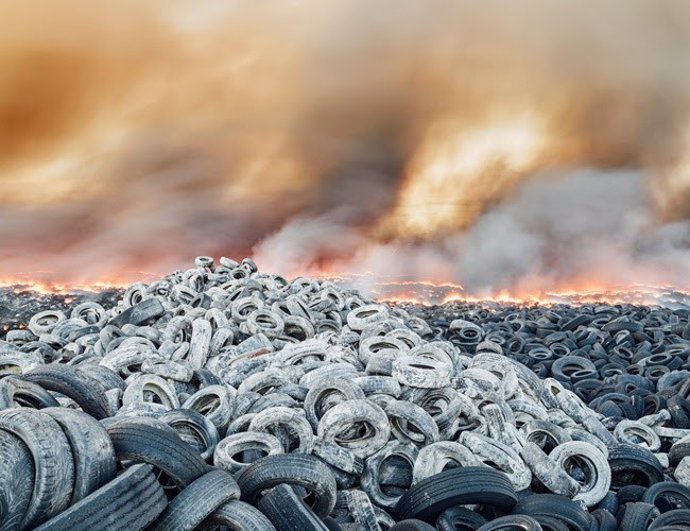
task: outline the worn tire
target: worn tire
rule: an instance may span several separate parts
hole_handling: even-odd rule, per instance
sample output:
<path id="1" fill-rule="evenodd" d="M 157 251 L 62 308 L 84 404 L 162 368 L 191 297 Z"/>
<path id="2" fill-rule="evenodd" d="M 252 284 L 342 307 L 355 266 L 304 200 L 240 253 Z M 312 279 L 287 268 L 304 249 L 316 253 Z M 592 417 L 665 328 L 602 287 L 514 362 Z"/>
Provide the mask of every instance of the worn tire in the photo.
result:
<path id="1" fill-rule="evenodd" d="M 242 471 L 237 480 L 242 493 L 242 500 L 248 502 L 255 502 L 260 496 L 262 491 L 281 484 L 285 484 L 302 487 L 312 492 L 315 500 L 313 510 L 316 515 L 324 517 L 330 513 L 335 504 L 337 487 L 335 479 L 328 466 L 319 459 L 311 455 L 295 454 L 283 454 L 265 457 L 253 463 Z"/>
<path id="2" fill-rule="evenodd" d="M 75 470 L 73 494 L 69 505 L 72 505 L 115 478 L 117 471 L 117 465 L 114 448 L 106 430 L 97 420 L 81 411 L 64 408 L 47 408 L 41 411 L 48 414 L 59 424 L 66 436 L 71 447 Z"/>
<path id="3" fill-rule="evenodd" d="M 60 393 L 70 398 L 80 406 L 84 412 L 100 420 L 110 415 L 108 401 L 105 394 L 106 389 L 97 379 L 68 365 L 51 365 L 36 368 L 23 375 L 26 380 L 37 383 L 48 390 Z"/>
<path id="4" fill-rule="evenodd" d="M 327 527 L 293 490 L 288 484 L 280 484 L 268 490 L 258 503 L 258 508 L 271 522 L 277 531 L 328 531 Z"/>
<path id="5" fill-rule="evenodd" d="M 22 521 L 22 528 L 30 528 L 58 514 L 68 507 L 72 495 L 74 476 L 74 463 L 70 446 L 67 438 L 58 424 L 48 415 L 37 410 L 24 408 L 0 411 L 0 429 L 19 437 L 26 445 L 31 453 L 34 466 L 34 486 L 31 501 Z"/>
<path id="6" fill-rule="evenodd" d="M 108 433 L 114 446 L 118 461 L 130 460 L 136 462 L 148 463 L 165 472 L 179 488 L 183 488 L 190 484 L 208 471 L 209 467 L 195 450 L 181 439 L 171 428 L 164 424 L 166 429 L 160 429 L 152 425 L 126 419 L 119 422 L 108 429 Z"/>
<path id="7" fill-rule="evenodd" d="M 495 507 L 501 512 L 507 513 L 511 510 L 517 501 L 514 488 L 505 474 L 487 467 L 465 467 L 447 470 L 420 481 L 401 497 L 396 506 L 395 511 L 399 519 L 417 518 L 431 523 L 439 513 L 452 506 L 476 503 Z"/>
<path id="8" fill-rule="evenodd" d="M 69 508 L 69 509 L 36 529 L 36 531 L 139 531 L 145 529 L 164 509 L 167 503 L 163 490 L 148 465 L 133 465 L 124 471 L 121 475 Z"/>
<path id="9" fill-rule="evenodd" d="M 153 531 L 192 531 L 206 518 L 226 502 L 239 499 L 240 489 L 231 475 L 227 471 L 215 469 L 200 477 L 189 485 L 172 500 L 149 529 Z"/>
<path id="10" fill-rule="evenodd" d="M 10 531 L 18 529 L 31 500 L 34 486 L 34 464 L 29 449 L 20 438 L 11 433 L 0 430 L 0 454 L 2 461 L 0 468 L 0 531 Z"/>

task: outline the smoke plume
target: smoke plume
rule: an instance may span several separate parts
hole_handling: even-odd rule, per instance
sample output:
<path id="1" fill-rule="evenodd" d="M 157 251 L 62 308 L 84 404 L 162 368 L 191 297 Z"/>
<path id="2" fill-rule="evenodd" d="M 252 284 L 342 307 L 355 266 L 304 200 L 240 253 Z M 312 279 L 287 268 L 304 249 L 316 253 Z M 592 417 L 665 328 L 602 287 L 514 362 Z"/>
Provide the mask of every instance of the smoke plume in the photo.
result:
<path id="1" fill-rule="evenodd" d="M 269 2 L 202 0 L 149 1 L 29 0 L 0 5 L 0 279 L 23 273 L 66 282 L 127 279 L 186 266 L 196 254 L 255 255 L 261 267 L 286 275 L 320 272 L 461 282 L 472 293 L 605 283 L 623 285 L 642 283 L 685 285 L 690 266 L 690 4 L 684 0 L 603 0 L 595 8 L 567 1 L 381 0 L 375 6 L 364 0 Z"/>

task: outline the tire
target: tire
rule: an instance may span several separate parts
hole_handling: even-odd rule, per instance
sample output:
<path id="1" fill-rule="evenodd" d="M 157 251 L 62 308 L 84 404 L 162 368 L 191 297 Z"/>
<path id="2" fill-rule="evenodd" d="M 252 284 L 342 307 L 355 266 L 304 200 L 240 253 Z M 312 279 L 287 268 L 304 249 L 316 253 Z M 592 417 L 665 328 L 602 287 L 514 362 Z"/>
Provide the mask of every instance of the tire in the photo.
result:
<path id="1" fill-rule="evenodd" d="M 58 407 L 59 405 L 56 399 L 38 384 L 15 377 L 10 376 L 0 379 L 0 410 L 10 409 L 17 407 L 27 407 L 37 409 L 42 409 L 48 407 Z"/>
<path id="2" fill-rule="evenodd" d="M 48 408 L 41 411 L 51 416 L 59 424 L 67 438 L 71 448 L 75 469 L 74 486 L 70 505 L 74 504 L 115 478 L 117 471 L 117 465 L 114 448 L 106 430 L 97 420 L 81 411 L 64 408 Z"/>
<path id="3" fill-rule="evenodd" d="M 19 437 L 31 452 L 34 468 L 34 486 L 31 500 L 22 520 L 21 528 L 30 528 L 58 514 L 68 507 L 72 495 L 74 475 L 74 463 L 70 446 L 67 438 L 58 424 L 49 415 L 33 409 L 19 408 L 0 412 L 0 429 Z"/>
<path id="4" fill-rule="evenodd" d="M 339 503 L 341 498 L 345 502 L 349 516 L 361 527 L 362 531 L 379 531 L 380 527 L 375 508 L 367 494 L 359 489 L 351 489 L 342 491 L 338 493 Z"/>
<path id="5" fill-rule="evenodd" d="M 655 519 L 659 517 L 660 513 L 656 506 L 643 502 L 636 502 L 626 504 L 622 520 L 619 528 L 628 531 L 646 531 Z"/>
<path id="6" fill-rule="evenodd" d="M 234 474 L 248 467 L 251 463 L 250 459 L 253 457 L 255 461 L 268 455 L 277 455 L 283 453 L 283 448 L 279 440 L 274 436 L 268 433 L 248 431 L 247 432 L 237 433 L 229 435 L 219 442 L 215 449 L 213 456 L 213 465 Z M 244 458 L 240 461 L 234 458 L 240 454 Z"/>
<path id="7" fill-rule="evenodd" d="M 654 484 L 644 494 L 641 501 L 650 504 L 654 505 L 663 513 L 675 509 L 683 509 L 690 510 L 690 488 L 681 484 L 667 481 Z M 680 508 L 675 506 L 680 504 Z"/>
<path id="8" fill-rule="evenodd" d="M 201 527 L 224 526 L 230 529 L 230 531 L 276 531 L 274 526 L 268 518 L 256 508 L 244 502 L 236 500 L 232 500 L 219 507 L 211 516 L 204 521 Z"/>
<path id="9" fill-rule="evenodd" d="M 602 500 L 609 490 L 611 483 L 611 471 L 605 455 L 596 447 L 589 443 L 578 441 L 572 441 L 558 445 L 549 456 L 560 470 L 567 474 L 566 465 L 570 460 L 577 459 L 587 470 L 583 474 L 585 481 L 572 499 L 583 502 L 588 507 L 592 507 Z"/>
<path id="10" fill-rule="evenodd" d="M 219 439 L 219 434 L 214 424 L 201 414 L 193 410 L 181 409 L 176 409 L 168 412 L 161 416 L 159 420 L 171 426 L 186 443 L 199 452 L 202 458 L 207 461 L 212 457 Z"/>
<path id="11" fill-rule="evenodd" d="M 476 503 L 495 507 L 499 512 L 507 513 L 511 510 L 517 501 L 514 489 L 506 474 L 487 467 L 465 467 L 447 470 L 420 481 L 404 494 L 397 503 L 395 511 L 399 519 L 417 518 L 431 523 L 439 513 L 452 506 Z"/>
<path id="12" fill-rule="evenodd" d="M 239 499 L 240 489 L 231 475 L 227 471 L 215 469 L 209 472 L 196 480 L 188 486 L 172 500 L 149 529 L 153 531 L 192 531 L 206 518 L 226 502 Z"/>
<path id="13" fill-rule="evenodd" d="M 34 486 L 34 466 L 31 454 L 28 448 L 21 439 L 10 433 L 0 430 L 0 454 L 2 461 L 0 468 L 0 531 L 10 531 L 18 529 L 31 500 Z"/>
<path id="14" fill-rule="evenodd" d="M 473 531 L 487 523 L 487 519 L 483 516 L 465 507 L 452 507 L 442 512 L 436 521 L 436 527 L 438 531 Z"/>
<path id="15" fill-rule="evenodd" d="M 271 522 L 277 531 L 328 531 L 327 527 L 294 491 L 291 487 L 285 484 L 281 484 L 270 489 L 258 502 L 258 508 Z"/>
<path id="16" fill-rule="evenodd" d="M 286 454 L 265 457 L 253 463 L 241 472 L 237 480 L 241 490 L 243 501 L 253 503 L 260 497 L 262 491 L 283 483 L 290 485 L 303 487 L 312 493 L 315 499 L 313 509 L 314 513 L 321 517 L 327 516 L 332 510 L 335 505 L 337 487 L 333 475 L 326 464 L 314 456 L 299 454 Z"/>
<path id="17" fill-rule="evenodd" d="M 458 467 L 467 466 L 480 466 L 481 463 L 474 453 L 465 446 L 455 441 L 440 441 L 421 448 L 414 463 L 413 472 L 413 484 L 441 472 L 451 463 Z"/>
<path id="18" fill-rule="evenodd" d="M 618 490 L 624 486 L 634 484 L 648 487 L 663 480 L 663 471 L 661 465 L 657 459 L 650 451 L 636 445 L 624 444 L 620 444 L 610 448 L 608 459 L 612 474 L 611 487 L 613 491 Z"/>
<path id="19" fill-rule="evenodd" d="M 388 442 L 390 435 L 390 423 L 384 410 L 369 400 L 350 400 L 342 402 L 328 410 L 320 420 L 317 432 L 319 438 L 327 442 L 335 443 L 351 450 L 359 457 L 364 459 L 381 449 Z M 342 435 L 357 424 L 368 424 L 371 428 L 371 436 L 364 438 L 346 438 Z"/>
<path id="20" fill-rule="evenodd" d="M 62 394 L 73 400 L 81 407 L 84 412 L 99 420 L 108 417 L 110 408 L 105 393 L 106 389 L 100 382 L 93 377 L 79 371 L 73 367 L 65 365 L 51 365 L 36 368 L 23 375 L 25 379 L 37 383 L 47 390 Z"/>
<path id="21" fill-rule="evenodd" d="M 36 531 L 137 531 L 145 529 L 165 508 L 167 501 L 162 488 L 147 465 L 133 465 L 113 480 L 51 520 L 36 529 Z"/>
<path id="22" fill-rule="evenodd" d="M 163 471 L 178 487 L 183 488 L 190 484 L 209 470 L 209 466 L 203 461 L 198 453 L 186 443 L 164 423 L 165 429 L 160 429 L 154 426 L 157 421 L 152 419 L 152 424 L 146 424 L 128 419 L 124 419 L 108 429 L 108 433 L 113 443 L 118 461 L 131 460 L 135 462 L 148 463 Z"/>
<path id="23" fill-rule="evenodd" d="M 656 531 L 665 526 L 686 526 L 687 529 L 690 529 L 690 510 L 686 509 L 676 509 L 662 514 L 653 521 L 649 528 L 649 531 Z"/>
<path id="24" fill-rule="evenodd" d="M 563 496 L 548 494 L 532 494 L 518 501 L 513 511 L 513 514 L 524 514 L 532 517 L 538 521 L 543 517 L 557 520 L 562 522 L 569 526 L 572 531 L 590 531 L 592 520 L 590 515 L 577 503 Z"/>
<path id="25" fill-rule="evenodd" d="M 618 528 L 618 523 L 615 517 L 612 513 L 606 510 L 601 509 L 597 509 L 591 513 L 598 527 L 598 531 L 616 531 Z"/>
<path id="26" fill-rule="evenodd" d="M 398 522 L 388 530 L 391 531 L 436 531 L 434 527 L 423 521 L 415 519 L 406 519 Z"/>
<path id="27" fill-rule="evenodd" d="M 508 515 L 493 520 L 481 526 L 477 531 L 542 531 L 542 527 L 536 519 L 526 515 Z"/>
<path id="28" fill-rule="evenodd" d="M 222 384 L 203 387 L 191 396 L 183 403 L 182 408 L 195 410 L 203 415 L 216 426 L 219 434 L 223 434 L 233 414 L 234 390 L 227 386 Z"/>
<path id="29" fill-rule="evenodd" d="M 412 472 L 417 456 L 417 449 L 413 444 L 396 441 L 391 441 L 378 452 L 367 459 L 363 474 L 360 480 L 361 487 L 371 499 L 375 503 L 380 507 L 388 509 L 394 509 L 402 493 L 385 493 L 382 487 L 381 469 L 385 462 L 390 459 L 396 459 L 396 469 L 404 469 L 406 466 L 409 470 L 410 481 L 401 488 L 409 489 L 412 481 Z"/>

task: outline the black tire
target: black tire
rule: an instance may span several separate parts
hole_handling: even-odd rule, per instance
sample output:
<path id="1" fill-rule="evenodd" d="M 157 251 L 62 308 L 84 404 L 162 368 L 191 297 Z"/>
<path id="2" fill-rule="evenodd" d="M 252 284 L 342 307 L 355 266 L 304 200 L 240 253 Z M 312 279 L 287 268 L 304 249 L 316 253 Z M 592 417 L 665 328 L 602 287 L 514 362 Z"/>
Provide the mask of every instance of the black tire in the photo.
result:
<path id="1" fill-rule="evenodd" d="M 77 503 L 64 512 L 37 528 L 36 531 L 138 531 L 146 528 L 165 509 L 167 502 L 164 492 L 148 465 L 133 465 L 125 470 L 121 475 Z"/>
<path id="2" fill-rule="evenodd" d="M 126 388 L 126 383 L 117 372 L 102 365 L 93 364 L 88 362 L 85 364 L 79 364 L 76 369 L 82 374 L 96 379 L 103 386 L 105 390 L 118 389 L 124 391 Z"/>
<path id="3" fill-rule="evenodd" d="M 236 500 L 232 500 L 219 507 L 201 526 L 224 526 L 228 528 L 232 531 L 276 531 L 274 526 L 268 518 L 256 508 L 244 502 Z"/>
<path id="4" fill-rule="evenodd" d="M 674 426 L 678 428 L 686 429 L 690 428 L 690 402 L 679 395 L 675 395 L 667 400 L 667 409 L 671 415 Z"/>
<path id="5" fill-rule="evenodd" d="M 677 509 L 662 514 L 657 518 L 654 521 L 649 528 L 649 531 L 656 531 L 665 526 L 673 526 L 684 525 L 688 529 L 690 529 L 690 510 L 686 509 Z"/>
<path id="6" fill-rule="evenodd" d="M 22 528 L 30 528 L 58 514 L 68 507 L 72 495 L 74 472 L 74 464 L 70 446 L 67 438 L 58 424 L 48 415 L 37 410 L 26 408 L 18 408 L 0 412 L 0 429 L 13 434 L 21 439 L 31 452 L 34 468 L 34 486 L 31 500 L 22 521 Z"/>
<path id="7" fill-rule="evenodd" d="M 268 490 L 258 503 L 258 508 L 271 522 L 277 531 L 328 531 L 327 527 L 293 490 L 288 484 L 281 484 Z"/>
<path id="8" fill-rule="evenodd" d="M 192 531 L 206 518 L 227 501 L 239 499 L 240 490 L 236 482 L 228 472 L 218 469 L 214 469 L 194 481 L 173 499 L 150 528 L 151 531 Z"/>
<path id="9" fill-rule="evenodd" d="M 99 422 L 89 415 L 81 411 L 65 408 L 47 408 L 41 411 L 48 414 L 59 424 L 66 436 L 70 445 L 74 461 L 75 471 L 74 487 L 70 505 L 74 504 L 115 478 L 117 471 L 117 464 L 114 448 L 106 430 Z"/>
<path id="10" fill-rule="evenodd" d="M 615 517 L 612 513 L 606 510 L 602 509 L 597 509 L 591 513 L 598 527 L 598 531 L 616 531 L 618 528 L 618 523 Z"/>
<path id="11" fill-rule="evenodd" d="M 678 441 L 672 445 L 668 453 L 669 462 L 670 466 L 674 467 L 678 465 L 683 458 L 690 455 L 690 441 L 686 441 L 683 439 Z"/>
<path id="12" fill-rule="evenodd" d="M 27 446 L 17 437 L 10 433 L 0 430 L 0 458 L 2 462 L 0 469 L 0 531 L 10 531 L 18 529 L 31 500 L 34 486 L 34 466 L 31 454 Z"/>
<path id="13" fill-rule="evenodd" d="M 67 396 L 79 405 L 83 411 L 100 420 L 110 415 L 108 402 L 105 393 L 106 389 L 97 379 L 71 366 L 65 365 L 50 365 L 36 368 L 23 375 L 25 379 L 39 384 L 44 388 Z"/>
<path id="14" fill-rule="evenodd" d="M 486 467 L 464 467 L 446 470 L 440 473 L 420 481 L 404 494 L 397 503 L 395 511 L 400 520 L 415 518 L 432 523 L 439 513 L 452 506 L 477 503 L 494 507 L 500 512 L 507 513 L 513 508 L 517 500 L 514 489 L 507 475 L 502 472 Z"/>
<path id="15" fill-rule="evenodd" d="M 312 493 L 315 501 L 312 509 L 317 516 L 326 517 L 332 510 L 335 504 L 337 487 L 335 479 L 328 466 L 318 458 L 310 455 L 298 454 L 281 454 L 264 457 L 254 462 L 239 475 L 238 481 L 242 494 L 242 500 L 247 502 L 254 503 L 263 490 L 283 484 L 303 487 Z"/>
<path id="16" fill-rule="evenodd" d="M 641 500 L 646 503 L 654 505 L 663 513 L 677 508 L 690 509 L 690 489 L 682 484 L 667 481 L 655 484 L 647 489 Z M 676 507 L 679 503 L 682 507 Z"/>
<path id="17" fill-rule="evenodd" d="M 620 529 L 627 531 L 646 531 L 652 523 L 660 514 L 658 508 L 651 504 L 643 502 L 627 503 L 620 526 Z"/>
<path id="18" fill-rule="evenodd" d="M 436 526 L 438 531 L 473 531 L 487 523 L 487 519 L 482 515 L 464 507 L 452 507 L 442 512 L 436 521 Z"/>
<path id="19" fill-rule="evenodd" d="M 10 376 L 0 379 L 0 410 L 8 409 L 16 407 L 28 407 L 36 409 L 42 409 L 48 407 L 55 407 L 59 406 L 57 400 L 38 384 L 17 377 Z"/>
<path id="20" fill-rule="evenodd" d="M 537 520 L 527 515 L 508 515 L 493 520 L 481 526 L 477 531 L 542 531 L 542 527 Z"/>
<path id="21" fill-rule="evenodd" d="M 663 468 L 652 452 L 640 446 L 629 444 L 620 444 L 610 448 L 608 459 L 612 474 L 611 489 L 615 491 L 627 485 L 640 485 L 648 487 L 663 480 Z"/>
<path id="22" fill-rule="evenodd" d="M 514 509 L 512 514 L 525 514 L 531 516 L 538 521 L 543 517 L 560 521 L 567 525 L 574 531 L 590 531 L 592 520 L 590 514 L 586 511 L 577 503 L 563 496 L 551 494 L 533 494 L 519 500 Z"/>
<path id="23" fill-rule="evenodd" d="M 398 522 L 388 530 L 391 531 L 436 531 L 434 527 L 425 522 L 421 520 L 413 519 L 406 519 Z"/>
<path id="24" fill-rule="evenodd" d="M 160 429 L 150 424 L 146 424 L 134 421 L 122 420 L 108 429 L 108 433 L 113 443 L 118 461 L 131 460 L 135 462 L 148 463 L 163 471 L 178 487 L 183 488 L 210 470 L 210 466 L 203 461 L 198 453 L 186 443 L 168 426 L 161 423 L 166 429 Z"/>

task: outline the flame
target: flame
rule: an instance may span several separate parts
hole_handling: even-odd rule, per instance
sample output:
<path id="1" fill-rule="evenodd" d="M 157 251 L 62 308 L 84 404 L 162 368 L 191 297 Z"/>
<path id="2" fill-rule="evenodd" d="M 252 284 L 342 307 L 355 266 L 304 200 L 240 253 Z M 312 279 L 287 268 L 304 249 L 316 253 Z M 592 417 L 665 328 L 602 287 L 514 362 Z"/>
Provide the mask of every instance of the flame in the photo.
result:
<path id="1" fill-rule="evenodd" d="M 78 292 L 99 292 L 118 289 L 124 289 L 136 280 L 148 279 L 149 281 L 155 279 L 157 276 L 150 273 L 140 272 L 131 272 L 129 275 L 108 280 L 104 280 L 89 282 L 57 281 L 36 279 L 33 274 L 19 274 L 15 276 L 10 276 L 0 277 L 0 288 L 10 288 L 17 292 L 22 291 L 29 291 L 44 295 L 69 295 Z M 42 272 L 47 278 L 51 278 L 50 273 Z"/>
<path id="2" fill-rule="evenodd" d="M 478 295 L 469 294 L 457 283 L 428 280 L 412 280 L 397 278 L 379 278 L 373 273 L 335 274 L 323 270 L 308 273 L 313 279 L 333 281 L 346 287 L 358 287 L 366 282 L 365 293 L 381 302 L 392 304 L 409 304 L 422 306 L 441 305 L 453 303 L 472 304 L 491 304 L 529 306 L 548 306 L 560 303 L 576 305 L 591 304 L 627 304 L 648 305 L 667 304 L 690 306 L 690 286 L 681 289 L 669 285 L 651 286 L 636 284 L 625 286 L 604 285 L 580 279 L 549 290 L 541 290 L 537 288 L 509 290 L 503 289 Z M 135 280 L 150 282 L 156 279 L 159 275 L 143 272 L 130 272 L 130 276 L 109 280 L 86 283 L 60 282 L 32 280 L 23 275 L 12 277 L 0 277 L 0 288 L 9 288 L 16 292 L 29 291 L 44 295 L 63 295 L 67 304 L 73 302 L 71 296 L 78 292 L 96 293 L 109 290 L 124 289 Z"/>

